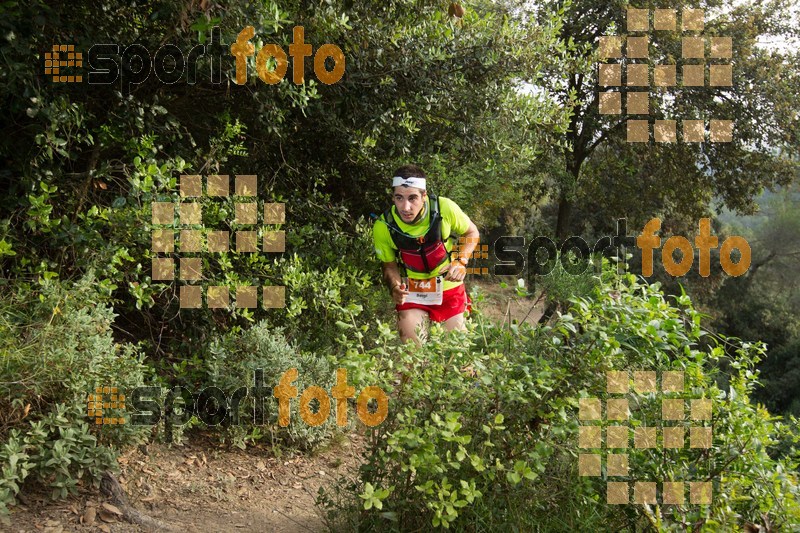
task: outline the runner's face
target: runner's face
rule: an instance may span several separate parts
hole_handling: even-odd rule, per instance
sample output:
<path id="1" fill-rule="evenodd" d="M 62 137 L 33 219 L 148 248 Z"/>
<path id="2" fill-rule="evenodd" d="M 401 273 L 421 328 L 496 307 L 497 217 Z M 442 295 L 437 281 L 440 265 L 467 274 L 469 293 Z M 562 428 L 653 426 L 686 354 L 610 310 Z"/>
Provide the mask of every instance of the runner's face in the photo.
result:
<path id="1" fill-rule="evenodd" d="M 407 223 L 413 222 L 424 206 L 426 196 L 426 192 L 416 188 L 399 186 L 394 188 L 393 199 L 396 209 L 402 220 Z"/>

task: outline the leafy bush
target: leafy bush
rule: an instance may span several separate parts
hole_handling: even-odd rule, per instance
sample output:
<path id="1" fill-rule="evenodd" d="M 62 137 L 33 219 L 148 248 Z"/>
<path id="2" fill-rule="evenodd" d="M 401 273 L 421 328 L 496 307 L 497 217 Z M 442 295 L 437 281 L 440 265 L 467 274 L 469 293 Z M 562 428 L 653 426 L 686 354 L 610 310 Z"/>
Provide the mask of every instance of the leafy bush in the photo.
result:
<path id="1" fill-rule="evenodd" d="M 0 463 L 4 464 L 0 484 L 0 515 L 8 512 L 7 505 L 14 502 L 23 482 L 32 480 L 52 488 L 51 495 L 53 499 L 63 498 L 74 492 L 80 480 L 85 478 L 97 485 L 104 471 L 117 468 L 115 451 L 98 443 L 97 437 L 91 433 L 85 417 L 85 412 L 79 407 L 56 404 L 51 412 L 38 421 L 33 422 L 24 435 L 17 429 L 11 430 L 9 438 L 0 450 Z"/>
<path id="2" fill-rule="evenodd" d="M 547 275 L 537 276 L 535 279 L 547 295 L 549 301 L 561 306 L 568 306 L 570 298 L 591 296 L 597 285 L 597 276 L 595 272 L 596 268 L 590 259 L 586 259 L 585 271 L 575 274 L 566 271 L 561 260 L 561 254 L 558 253 L 556 259 L 547 265 L 550 271 Z M 567 263 L 575 267 L 579 266 L 577 257 L 570 253 Z M 606 263 L 606 259 L 598 258 L 601 262 Z"/>
<path id="3" fill-rule="evenodd" d="M 88 426 L 86 417 L 87 397 L 99 386 L 116 386 L 122 391 L 143 384 L 147 370 L 138 347 L 114 342 L 111 329 L 114 313 L 106 303 L 111 287 L 88 276 L 74 284 L 42 280 L 38 286 L 18 285 L 16 293 L 6 295 L 1 312 L 0 347 L 4 362 L 0 372 L 0 410 L 4 415 L 1 437 L 5 442 L 0 450 L 3 468 L 0 484 L 0 510 L 5 511 L 26 480 L 33 480 L 50 487 L 54 498 L 67 496 L 83 478 L 97 482 L 102 471 L 115 466 L 116 448 L 140 441 L 144 436 L 144 429 L 128 425 Z"/>
<path id="4" fill-rule="evenodd" d="M 787 427 L 748 400 L 758 374 L 752 370 L 762 351 L 759 346 L 740 342 L 736 359 L 725 361 L 724 351 L 712 341 L 709 348 L 700 348 L 706 335 L 688 297 L 678 298 L 676 307 L 667 303 L 657 285 L 640 285 L 634 275 L 616 276 L 605 270 L 606 283 L 599 284 L 591 297 L 574 298 L 570 309 L 547 327 L 531 328 L 527 324 L 513 325 L 510 334 L 476 317 L 467 333 L 443 334 L 435 327 L 427 344 L 418 350 L 395 348 L 378 340 L 376 346 L 352 357 L 350 363 L 381 373 L 384 386 L 391 387 L 397 369 L 406 369 L 408 376 L 395 387 L 387 421 L 375 431 L 357 482 L 344 481 L 335 489 L 322 492 L 320 498 L 333 528 L 414 530 L 450 526 L 460 530 L 639 530 L 650 527 L 673 532 L 704 525 L 725 530 L 740 529 L 745 522 L 762 523 L 766 520 L 779 527 L 800 522 L 800 507 L 794 450 L 777 459 L 770 456 L 778 444 L 794 438 Z M 577 405 L 580 397 L 605 397 L 606 370 L 682 370 L 685 374 L 685 399 L 701 397 L 713 399 L 713 443 L 711 449 L 628 449 L 630 480 L 714 480 L 712 505 L 651 506 L 618 506 L 605 504 L 606 477 L 580 477 L 577 470 L 578 437 Z M 641 394 L 631 398 L 631 425 L 660 425 L 662 404 L 656 394 Z M 469 363 L 477 371 L 477 378 L 459 370 Z"/>
<path id="5" fill-rule="evenodd" d="M 333 380 L 334 370 L 330 358 L 310 353 L 299 352 L 287 342 L 281 330 L 275 330 L 266 322 L 260 322 L 246 330 L 232 332 L 212 342 L 207 360 L 208 378 L 206 383 L 220 388 L 230 397 L 234 390 L 243 386 L 252 387 L 256 370 L 263 370 L 263 386 L 269 388 L 266 397 L 258 406 L 251 396 L 240 403 L 238 412 L 239 424 L 227 426 L 222 436 L 229 438 L 234 445 L 244 448 L 246 441 L 268 437 L 273 445 L 283 444 L 292 448 L 308 450 L 324 441 L 335 426 L 334 416 L 330 416 L 328 421 L 319 426 L 310 426 L 302 420 L 297 409 L 299 397 L 290 401 L 291 409 L 290 424 L 286 427 L 279 426 L 277 421 L 278 411 L 277 399 L 272 397 L 272 388 L 278 384 L 282 375 L 291 368 L 297 368 L 298 378 L 292 385 L 298 389 L 298 396 L 307 387 L 313 385 L 329 390 Z"/>

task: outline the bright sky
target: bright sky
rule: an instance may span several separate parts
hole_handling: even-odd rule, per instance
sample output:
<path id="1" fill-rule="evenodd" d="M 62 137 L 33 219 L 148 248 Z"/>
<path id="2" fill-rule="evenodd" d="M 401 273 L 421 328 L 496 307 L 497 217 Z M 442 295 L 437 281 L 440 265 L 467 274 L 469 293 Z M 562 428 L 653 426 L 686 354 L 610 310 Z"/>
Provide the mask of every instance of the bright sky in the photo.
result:
<path id="1" fill-rule="evenodd" d="M 784 36 L 761 35 L 757 42 L 759 46 L 769 50 L 773 50 L 784 53 L 788 52 L 797 51 L 800 47 L 800 38 L 789 39 Z M 800 1 L 796 0 L 791 0 L 789 9 L 791 14 L 792 26 L 796 29 L 800 28 Z M 733 0 L 731 8 L 720 10 L 724 12 L 730 11 L 732 6 L 736 6 L 747 5 L 752 2 L 742 0 Z M 760 4 L 757 1 L 751 3 Z"/>

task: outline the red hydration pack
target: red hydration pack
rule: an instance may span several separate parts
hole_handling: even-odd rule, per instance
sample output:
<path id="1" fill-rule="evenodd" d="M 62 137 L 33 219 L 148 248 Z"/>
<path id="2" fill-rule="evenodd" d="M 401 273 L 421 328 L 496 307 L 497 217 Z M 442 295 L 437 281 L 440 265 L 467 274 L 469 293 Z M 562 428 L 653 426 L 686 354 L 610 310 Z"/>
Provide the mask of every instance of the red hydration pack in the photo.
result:
<path id="1" fill-rule="evenodd" d="M 391 207 L 385 211 L 383 217 L 389 229 L 392 240 L 399 251 L 399 258 L 402 265 L 409 270 L 421 273 L 430 273 L 448 260 L 449 256 L 442 237 L 441 228 L 441 218 L 438 199 L 437 195 L 429 194 L 429 203 L 431 211 L 430 216 L 429 228 L 425 235 L 418 237 L 411 236 L 402 231 L 393 216 Z"/>

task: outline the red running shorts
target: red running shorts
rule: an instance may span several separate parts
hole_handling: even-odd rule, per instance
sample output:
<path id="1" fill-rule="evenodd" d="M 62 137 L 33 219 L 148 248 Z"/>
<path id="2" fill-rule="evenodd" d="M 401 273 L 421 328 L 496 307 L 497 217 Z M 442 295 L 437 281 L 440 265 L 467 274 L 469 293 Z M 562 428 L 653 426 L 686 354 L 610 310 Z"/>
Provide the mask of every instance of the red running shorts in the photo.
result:
<path id="1" fill-rule="evenodd" d="M 401 311 L 411 309 L 421 309 L 428 312 L 431 320 L 435 322 L 443 322 L 457 315 L 466 311 L 471 311 L 471 300 L 466 292 L 464 282 L 456 287 L 443 291 L 441 304 L 433 305 L 428 305 L 413 303 L 406 303 L 396 306 L 396 311 Z"/>

